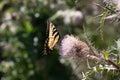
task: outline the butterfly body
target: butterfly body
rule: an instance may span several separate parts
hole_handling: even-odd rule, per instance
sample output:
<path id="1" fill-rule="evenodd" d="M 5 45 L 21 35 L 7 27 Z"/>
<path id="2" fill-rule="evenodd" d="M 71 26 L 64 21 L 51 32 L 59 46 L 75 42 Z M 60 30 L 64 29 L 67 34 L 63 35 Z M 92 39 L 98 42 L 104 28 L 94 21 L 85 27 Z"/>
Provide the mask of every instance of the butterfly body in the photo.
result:
<path id="1" fill-rule="evenodd" d="M 48 22 L 47 25 L 47 34 L 46 32 L 47 36 L 47 37 L 45 41 L 44 52 L 44 54 L 46 54 L 50 53 L 51 49 L 52 51 L 55 45 L 58 41 L 59 39 L 59 35 L 54 25 L 52 24 L 54 23 Z"/>

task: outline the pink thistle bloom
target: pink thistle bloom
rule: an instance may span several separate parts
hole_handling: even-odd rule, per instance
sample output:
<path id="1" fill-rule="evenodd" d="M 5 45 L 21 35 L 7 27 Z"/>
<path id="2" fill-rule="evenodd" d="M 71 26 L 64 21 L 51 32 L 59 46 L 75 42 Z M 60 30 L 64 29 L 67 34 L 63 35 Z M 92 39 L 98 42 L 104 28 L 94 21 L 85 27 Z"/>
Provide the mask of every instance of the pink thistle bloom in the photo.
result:
<path id="1" fill-rule="evenodd" d="M 60 53 L 61 56 L 64 57 L 74 57 L 72 56 L 85 57 L 85 56 L 88 57 L 85 55 L 89 54 L 89 48 L 86 43 L 85 43 L 72 35 L 66 35 L 61 42 Z"/>

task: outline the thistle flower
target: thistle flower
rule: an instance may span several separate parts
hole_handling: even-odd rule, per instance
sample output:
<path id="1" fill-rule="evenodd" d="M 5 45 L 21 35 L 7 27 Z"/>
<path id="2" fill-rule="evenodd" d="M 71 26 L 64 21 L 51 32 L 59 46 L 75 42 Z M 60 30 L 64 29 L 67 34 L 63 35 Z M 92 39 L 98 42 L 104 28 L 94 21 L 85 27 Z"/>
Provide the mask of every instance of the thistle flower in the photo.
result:
<path id="1" fill-rule="evenodd" d="M 85 43 L 72 35 L 66 35 L 63 39 L 61 43 L 60 51 L 60 55 L 63 57 L 71 57 L 75 56 L 80 57 L 87 57 L 85 56 L 89 54 L 89 48 L 86 43 Z"/>

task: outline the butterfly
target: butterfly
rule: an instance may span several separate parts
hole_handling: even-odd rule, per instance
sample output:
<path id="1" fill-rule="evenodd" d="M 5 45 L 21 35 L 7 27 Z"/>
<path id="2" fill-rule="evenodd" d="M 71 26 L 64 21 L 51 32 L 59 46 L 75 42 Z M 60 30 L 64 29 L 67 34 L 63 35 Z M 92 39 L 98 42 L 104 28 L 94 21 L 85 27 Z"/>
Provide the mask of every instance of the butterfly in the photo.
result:
<path id="1" fill-rule="evenodd" d="M 53 23 L 48 21 L 47 24 L 47 28 L 46 35 L 47 35 L 44 46 L 44 53 L 45 55 L 50 53 L 51 50 L 53 50 L 53 48 L 58 41 L 60 37 L 59 34 L 56 29 Z"/>

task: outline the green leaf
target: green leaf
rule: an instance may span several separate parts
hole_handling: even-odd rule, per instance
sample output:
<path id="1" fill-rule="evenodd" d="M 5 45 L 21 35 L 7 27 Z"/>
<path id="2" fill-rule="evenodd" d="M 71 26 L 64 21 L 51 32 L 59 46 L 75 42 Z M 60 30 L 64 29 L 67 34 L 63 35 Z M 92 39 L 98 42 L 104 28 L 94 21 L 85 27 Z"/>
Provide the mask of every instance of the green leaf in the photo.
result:
<path id="1" fill-rule="evenodd" d="M 105 18 L 107 15 L 109 11 L 108 10 L 102 14 L 101 21 L 100 25 L 101 29 L 100 31 L 101 39 L 104 40 L 104 30 Z"/>
<path id="2" fill-rule="evenodd" d="M 85 72 L 87 73 L 83 75 L 86 75 L 81 79 L 84 80 L 89 80 L 89 79 L 95 71 L 93 70 L 95 69 L 93 69 L 89 70 L 88 72 Z"/>
<path id="3" fill-rule="evenodd" d="M 24 21 L 23 24 L 27 32 L 32 32 L 33 30 L 32 26 L 31 26 L 30 22 L 26 21 Z"/>
<path id="4" fill-rule="evenodd" d="M 109 54 L 109 53 L 110 52 L 107 51 L 103 52 L 103 53 L 105 60 L 108 60 Z"/>
<path id="5" fill-rule="evenodd" d="M 120 65 L 120 59 L 118 62 L 118 65 Z"/>
<path id="6" fill-rule="evenodd" d="M 1 2 L 0 3 L 0 10 L 2 10 L 4 6 L 7 2 L 5 0 Z"/>

